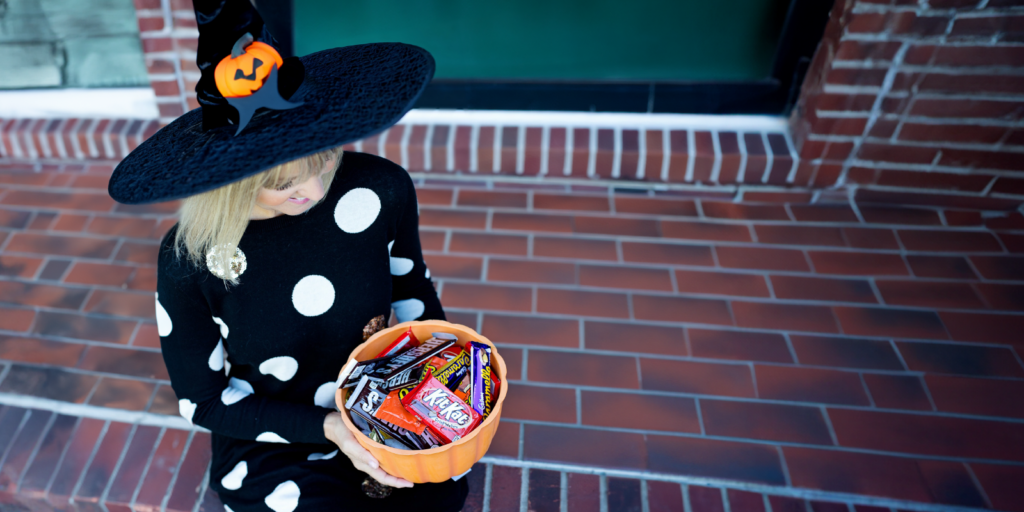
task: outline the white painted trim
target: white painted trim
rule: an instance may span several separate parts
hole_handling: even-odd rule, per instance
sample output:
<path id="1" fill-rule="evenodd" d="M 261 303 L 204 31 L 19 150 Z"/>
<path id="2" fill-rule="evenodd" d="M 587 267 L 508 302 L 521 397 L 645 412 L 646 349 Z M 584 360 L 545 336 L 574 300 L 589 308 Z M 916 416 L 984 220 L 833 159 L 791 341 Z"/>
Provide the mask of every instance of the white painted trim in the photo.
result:
<path id="1" fill-rule="evenodd" d="M 475 124 L 471 129 L 470 138 L 470 162 L 468 171 L 472 173 L 477 173 L 479 170 L 479 163 L 478 158 L 480 126 Z"/>
<path id="2" fill-rule="evenodd" d="M 549 171 L 550 139 L 550 126 L 545 126 L 541 128 L 542 132 L 541 139 L 541 158 L 538 175 L 543 176 L 547 175 Z"/>
<path id="3" fill-rule="evenodd" d="M 414 125 L 406 125 L 403 129 L 402 138 L 400 143 L 401 163 L 401 167 L 408 169 L 409 165 L 409 146 Z"/>
<path id="4" fill-rule="evenodd" d="M 492 173 L 497 174 L 501 172 L 504 125 L 495 125 L 492 143 Z"/>
<path id="5" fill-rule="evenodd" d="M 735 180 L 738 185 L 742 185 L 744 181 L 749 157 L 745 140 L 745 133 L 737 133 L 737 141 L 741 159 Z"/>
<path id="6" fill-rule="evenodd" d="M 455 144 L 457 137 L 457 132 L 458 126 L 453 124 L 448 127 L 448 138 L 446 144 L 446 156 L 447 162 L 445 168 L 447 172 L 455 172 L 455 163 L 456 159 L 455 154 Z"/>
<path id="7" fill-rule="evenodd" d="M 746 115 L 657 114 L 590 112 L 523 111 L 482 110 L 414 109 L 406 114 L 400 122 L 407 124 L 430 124 L 507 125 L 591 127 L 612 126 L 626 128 L 711 130 L 730 131 L 757 131 L 788 132 L 788 122 L 786 118 L 778 116 Z"/>
<path id="8" fill-rule="evenodd" d="M 671 158 L 671 147 L 670 130 L 662 130 L 662 164 L 660 177 L 662 182 L 669 182 L 669 177 Z M 692 155 L 688 155 L 688 159 L 692 159 Z"/>
<path id="9" fill-rule="evenodd" d="M 773 169 L 774 163 L 774 153 L 770 145 L 766 132 L 762 132 L 761 135 L 766 157 L 766 166 L 761 179 L 761 184 L 767 184 L 769 181 L 770 175 Z"/>
<path id="10" fill-rule="evenodd" d="M 58 89 L 37 89 L 0 91 L 0 118 L 62 118 L 85 117 L 145 119 L 155 119 L 159 117 L 156 99 L 152 89 L 148 87 L 136 87 L 132 88 Z"/>
<path id="11" fill-rule="evenodd" d="M 611 174 L 612 178 L 617 179 L 621 177 L 621 162 L 623 149 L 622 134 L 622 128 L 617 126 L 613 130 L 613 160 Z"/>
<path id="12" fill-rule="evenodd" d="M 424 170 L 428 172 L 432 171 L 432 152 L 433 136 L 435 127 L 434 123 L 427 126 L 426 133 L 423 144 L 423 150 Z"/>
<path id="13" fill-rule="evenodd" d="M 516 163 L 515 173 L 518 175 L 523 175 L 525 171 L 525 156 L 526 140 L 527 126 L 517 126 Z"/>
<path id="14" fill-rule="evenodd" d="M 709 181 L 713 183 L 718 183 L 722 167 L 723 155 L 719 138 L 719 131 L 711 131 L 712 139 L 712 143 L 714 155 L 714 163 L 710 174 Z"/>
<path id="15" fill-rule="evenodd" d="M 4 392 L 0 392 L 0 404 L 10 406 L 49 411 L 67 415 L 135 424 L 171 428 L 183 430 L 194 430 L 208 432 L 208 430 L 190 424 L 182 417 L 143 412 L 133 411 L 83 404 L 72 403 L 44 398 L 28 396 Z"/>
<path id="16" fill-rule="evenodd" d="M 646 130 L 638 130 L 638 148 L 637 152 L 638 158 L 635 176 L 637 180 L 642 180 L 645 178 L 646 170 L 647 148 L 646 147 Z"/>
<path id="17" fill-rule="evenodd" d="M 593 178 L 597 176 L 596 171 L 596 159 L 599 148 L 598 147 L 598 129 L 595 125 L 594 127 L 589 128 L 589 149 L 587 169 L 586 174 L 588 178 Z"/>
<path id="18" fill-rule="evenodd" d="M 695 130 L 691 129 L 687 131 L 687 156 L 688 154 L 687 168 L 684 179 L 685 183 L 693 183 L 695 175 L 695 168 L 697 153 L 695 137 Z"/>
<path id="19" fill-rule="evenodd" d="M 570 127 L 565 128 L 566 133 L 565 140 L 565 156 L 563 172 L 563 176 L 571 176 L 574 154 L 574 129 Z"/>

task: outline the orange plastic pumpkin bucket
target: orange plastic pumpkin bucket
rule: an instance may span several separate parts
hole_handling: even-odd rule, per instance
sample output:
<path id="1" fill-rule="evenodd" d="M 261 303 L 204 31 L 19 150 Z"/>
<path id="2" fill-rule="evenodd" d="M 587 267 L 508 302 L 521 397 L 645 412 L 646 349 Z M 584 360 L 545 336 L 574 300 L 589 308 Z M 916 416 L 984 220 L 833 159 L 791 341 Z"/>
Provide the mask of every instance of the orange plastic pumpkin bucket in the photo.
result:
<path id="1" fill-rule="evenodd" d="M 358 361 L 370 359 L 386 347 L 411 326 L 416 337 L 421 340 L 429 339 L 432 332 L 446 332 L 457 336 L 459 345 L 464 346 L 470 341 L 485 343 L 492 348 L 492 371 L 496 371 L 501 384 L 497 400 L 490 415 L 468 435 L 459 440 L 447 445 L 426 450 L 402 450 L 386 446 L 370 439 L 354 426 L 344 405 L 344 397 L 341 389 L 336 390 L 336 401 L 344 422 L 360 444 L 378 460 L 382 469 L 388 473 L 415 483 L 442 482 L 466 472 L 485 455 L 497 430 L 503 402 L 508 392 L 505 363 L 492 342 L 467 326 L 432 320 L 402 323 L 377 333 L 353 350 L 349 357 Z"/>

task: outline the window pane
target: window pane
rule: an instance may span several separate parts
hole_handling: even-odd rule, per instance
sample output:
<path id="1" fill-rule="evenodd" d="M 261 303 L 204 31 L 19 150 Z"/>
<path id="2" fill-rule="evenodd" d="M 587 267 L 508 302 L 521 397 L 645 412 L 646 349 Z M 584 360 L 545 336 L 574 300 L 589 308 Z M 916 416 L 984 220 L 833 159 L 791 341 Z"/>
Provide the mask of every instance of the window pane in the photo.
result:
<path id="1" fill-rule="evenodd" d="M 0 10 L 0 59 L 7 72 L 0 74 L 0 88 L 146 86 L 148 83 L 132 0 L 6 0 L 5 9 Z"/>

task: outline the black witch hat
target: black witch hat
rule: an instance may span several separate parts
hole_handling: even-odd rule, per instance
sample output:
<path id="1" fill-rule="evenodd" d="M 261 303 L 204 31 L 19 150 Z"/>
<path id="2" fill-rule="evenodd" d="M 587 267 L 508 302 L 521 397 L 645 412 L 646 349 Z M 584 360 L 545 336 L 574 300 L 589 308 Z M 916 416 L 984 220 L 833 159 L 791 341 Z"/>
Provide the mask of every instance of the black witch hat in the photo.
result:
<path id="1" fill-rule="evenodd" d="M 249 0 L 193 0 L 200 34 L 197 59 L 202 75 L 196 89 L 199 108 L 186 113 L 141 144 L 117 166 L 109 182 L 108 193 L 120 203 L 139 204 L 177 199 L 208 191 L 274 167 L 280 164 L 379 133 L 398 121 L 412 107 L 434 74 L 434 60 L 428 52 L 418 47 L 400 43 L 376 43 L 324 50 L 301 57 L 281 58 L 274 48 L 278 46 Z"/>

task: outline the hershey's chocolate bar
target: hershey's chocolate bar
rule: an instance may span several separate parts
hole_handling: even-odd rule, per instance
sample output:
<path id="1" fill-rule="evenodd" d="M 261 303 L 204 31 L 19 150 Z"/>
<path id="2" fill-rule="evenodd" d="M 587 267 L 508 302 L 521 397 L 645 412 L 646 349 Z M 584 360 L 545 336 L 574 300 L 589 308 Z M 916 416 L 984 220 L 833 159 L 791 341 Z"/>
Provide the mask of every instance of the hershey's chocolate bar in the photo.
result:
<path id="1" fill-rule="evenodd" d="M 387 393 L 380 389 L 380 381 L 373 379 L 366 375 L 363 375 L 358 382 L 345 404 L 345 408 L 349 410 L 359 409 L 372 416 L 383 402 L 387 395 Z"/>
<path id="2" fill-rule="evenodd" d="M 417 374 L 414 370 L 428 362 L 431 358 L 454 344 L 457 339 L 454 335 L 443 333 L 433 333 L 434 337 L 413 348 L 406 351 L 396 356 L 383 367 L 375 370 L 373 376 L 386 379 L 385 389 L 392 390 L 416 384 L 420 379 L 421 372 Z"/>
<path id="3" fill-rule="evenodd" d="M 350 388 L 356 385 L 363 375 L 371 374 L 387 365 L 395 356 L 387 356 L 383 357 L 357 362 L 346 379 L 341 386 L 343 388 Z"/>

